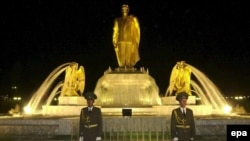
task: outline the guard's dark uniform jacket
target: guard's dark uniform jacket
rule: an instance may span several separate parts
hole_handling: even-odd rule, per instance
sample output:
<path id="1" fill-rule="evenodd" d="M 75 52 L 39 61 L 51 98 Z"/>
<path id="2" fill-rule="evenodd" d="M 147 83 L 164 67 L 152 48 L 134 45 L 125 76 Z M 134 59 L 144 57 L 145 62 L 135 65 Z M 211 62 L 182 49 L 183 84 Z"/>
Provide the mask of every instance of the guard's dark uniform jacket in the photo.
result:
<path id="1" fill-rule="evenodd" d="M 81 109 L 80 119 L 79 132 L 79 136 L 83 136 L 84 140 L 85 141 L 96 141 L 96 137 L 102 137 L 102 117 L 100 108 L 94 107 L 93 106 L 92 111 L 89 111 L 87 107 Z"/>
<path id="2" fill-rule="evenodd" d="M 194 121 L 193 112 L 191 109 L 187 108 L 186 109 L 186 114 L 183 114 L 180 108 L 177 108 L 172 111 L 171 122 L 171 138 L 178 137 L 178 141 L 190 141 L 191 137 L 193 140 L 195 136 L 195 125 Z"/>

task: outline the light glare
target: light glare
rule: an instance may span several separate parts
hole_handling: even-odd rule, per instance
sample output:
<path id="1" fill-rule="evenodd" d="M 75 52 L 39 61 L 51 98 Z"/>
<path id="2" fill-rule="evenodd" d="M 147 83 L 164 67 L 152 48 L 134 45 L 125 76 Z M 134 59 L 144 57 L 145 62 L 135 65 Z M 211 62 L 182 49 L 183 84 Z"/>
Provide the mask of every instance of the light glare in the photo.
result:
<path id="1" fill-rule="evenodd" d="M 227 114 L 231 113 L 232 107 L 227 105 L 226 107 L 225 105 L 223 110 L 225 114 Z"/>
<path id="2" fill-rule="evenodd" d="M 26 106 L 25 108 L 24 106 L 24 111 L 26 114 L 30 114 L 31 112 L 31 111 L 30 107 Z"/>

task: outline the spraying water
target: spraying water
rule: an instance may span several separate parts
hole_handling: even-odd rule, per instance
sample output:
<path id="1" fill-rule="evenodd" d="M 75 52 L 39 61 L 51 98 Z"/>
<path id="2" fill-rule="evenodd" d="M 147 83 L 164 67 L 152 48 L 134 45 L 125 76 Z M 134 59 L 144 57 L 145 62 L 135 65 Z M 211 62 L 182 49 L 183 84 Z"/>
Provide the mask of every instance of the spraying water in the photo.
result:
<path id="1" fill-rule="evenodd" d="M 25 112 L 30 113 L 39 113 L 42 112 L 38 110 L 38 107 L 41 102 L 42 98 L 46 95 L 52 85 L 52 84 L 58 77 L 60 75 L 64 72 L 69 64 L 72 64 L 70 63 L 66 63 L 61 65 L 52 71 L 49 75 L 44 81 L 39 88 L 32 96 L 29 102 L 25 108 L 24 107 Z"/>
<path id="2" fill-rule="evenodd" d="M 225 109 L 228 105 L 222 94 L 216 85 L 203 73 L 196 68 L 190 65 L 189 66 L 191 67 L 193 75 L 197 78 L 198 82 L 197 84 L 195 81 L 191 81 L 191 87 L 193 87 L 194 91 L 195 92 L 197 93 L 201 100 L 203 104 L 211 104 L 214 111 L 214 113 L 219 113 L 224 112 Z"/>
<path id="3" fill-rule="evenodd" d="M 222 94 L 215 84 L 202 72 L 193 66 L 184 62 L 185 61 L 180 61 L 182 62 L 177 62 L 172 71 L 170 80 L 170 84 L 168 88 L 165 96 L 171 96 L 173 92 L 173 91 L 177 91 L 176 94 L 181 91 L 184 91 L 192 95 L 198 96 L 196 97 L 200 99 L 202 105 L 212 105 L 213 113 L 217 114 L 230 112 L 230 108 L 227 103 Z M 191 73 L 193 74 L 193 78 L 191 78 Z"/>
<path id="4" fill-rule="evenodd" d="M 185 81 L 185 84 L 189 84 L 189 87 L 185 86 L 184 90 L 188 89 L 188 91 L 200 99 L 202 105 L 211 105 L 212 107 L 213 113 L 225 113 L 225 109 L 228 105 L 223 96 L 219 90 L 213 82 L 203 73 L 199 70 L 193 66 L 182 62 L 186 67 L 188 67 L 189 72 L 184 75 L 181 73 L 184 71 L 179 71 L 178 73 L 181 77 L 178 77 L 175 83 L 178 82 L 177 86 L 181 86 L 183 81 Z M 72 67 L 73 63 L 66 63 L 61 65 L 52 71 L 42 84 L 38 90 L 33 94 L 28 104 L 24 109 L 26 113 L 38 114 L 43 112 L 39 110 L 39 106 L 41 106 L 44 96 L 49 93 L 50 94 L 46 101 L 45 106 L 49 106 L 53 99 L 56 95 L 61 93 L 60 89 L 62 89 L 64 85 L 63 81 L 59 82 L 52 90 L 50 90 L 53 82 L 71 65 Z M 122 93 L 114 96 L 124 96 L 121 100 L 122 104 L 127 97 L 135 97 L 133 96 L 125 95 Z M 124 78 L 115 79 L 114 84 L 121 84 Z M 142 93 L 139 98 L 141 98 L 145 101 L 148 97 Z M 171 96 L 170 91 L 171 87 L 169 87 L 166 92 L 166 96 Z M 150 97 L 151 101 L 157 100 L 160 98 L 154 97 Z M 103 97 L 99 96 L 99 99 L 103 101 L 108 100 Z M 197 79 L 191 79 L 191 76 L 189 76 L 190 69 L 192 73 L 192 77 L 194 77 Z M 149 85 L 150 87 L 155 86 L 152 78 L 152 84 Z M 132 92 L 137 92 L 138 87 L 134 87 L 137 88 Z M 145 103 L 139 103 L 140 107 Z M 137 81 L 139 77 L 135 74 L 132 75 L 136 75 Z M 104 106 L 109 106 L 113 104 L 108 104 Z M 112 76 L 117 74 L 109 74 Z M 125 74 L 121 74 L 120 77 L 121 77 Z M 171 85 L 172 89 L 173 91 L 173 85 Z M 156 91 L 155 94 L 159 94 Z M 95 92 L 98 94 L 100 92 Z M 115 98 L 113 96 L 110 98 Z M 153 105 L 158 105 L 154 103 Z M 173 80 L 174 76 L 171 80 Z M 175 71 L 177 70 L 172 69 Z M 118 90 L 121 91 L 121 89 Z M 144 74 L 139 74 L 142 75 Z M 100 89 L 95 89 L 98 90 Z"/>

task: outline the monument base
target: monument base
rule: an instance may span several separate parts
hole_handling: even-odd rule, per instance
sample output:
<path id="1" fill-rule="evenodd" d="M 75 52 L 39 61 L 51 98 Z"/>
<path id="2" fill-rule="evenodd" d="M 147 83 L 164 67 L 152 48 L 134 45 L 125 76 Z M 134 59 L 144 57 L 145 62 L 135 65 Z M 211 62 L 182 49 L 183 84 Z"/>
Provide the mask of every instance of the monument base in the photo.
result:
<path id="1" fill-rule="evenodd" d="M 180 103 L 176 100 L 176 96 L 169 96 L 167 97 L 161 97 L 162 106 L 163 105 L 175 105 Z M 196 96 L 189 96 L 187 102 L 187 104 L 194 105 L 196 104 Z"/>
<path id="2" fill-rule="evenodd" d="M 140 116 L 145 115 L 143 116 L 156 115 L 171 115 L 173 109 L 177 108 L 180 106 L 178 105 L 164 105 L 162 106 L 142 107 L 104 107 L 96 106 L 100 108 L 101 108 L 102 113 L 103 115 L 116 116 L 122 116 L 123 109 L 131 109 L 132 113 L 131 112 L 132 116 Z M 67 116 L 65 115 L 72 116 L 77 116 L 80 114 L 81 108 L 85 107 L 86 106 L 58 105 L 54 106 L 50 105 L 51 106 L 43 106 L 42 114 L 44 115 L 57 116 Z M 187 107 L 193 110 L 194 115 L 204 116 L 205 115 L 212 115 L 213 113 L 212 106 L 210 105 L 187 105 Z"/>
<path id="3" fill-rule="evenodd" d="M 68 96 L 70 97 L 65 96 L 61 96 L 57 99 L 59 99 L 59 103 L 57 104 L 62 105 L 86 105 L 86 99 L 85 101 L 84 97 L 78 96 Z"/>
<path id="4" fill-rule="evenodd" d="M 103 114 L 104 115 L 121 116 L 122 114 L 122 109 L 131 109 L 132 111 L 132 116 L 138 116 L 145 115 L 143 116 L 156 115 L 163 115 L 170 116 L 172 112 L 172 110 L 179 107 L 179 105 L 165 105 L 161 106 L 143 107 L 140 108 L 136 107 L 128 107 L 120 108 L 116 107 L 104 108 L 102 106 L 101 110 Z M 212 115 L 213 113 L 212 106 L 210 105 L 187 105 L 187 107 L 193 110 L 194 115 L 204 116 L 207 115 Z"/>
<path id="5" fill-rule="evenodd" d="M 74 106 L 64 105 L 58 106 L 60 105 L 56 105 L 54 106 L 50 105 L 48 106 L 43 106 L 42 109 L 43 107 L 42 111 L 42 115 L 57 116 L 75 116 L 80 115 L 81 109 L 86 106 Z"/>
<path id="6" fill-rule="evenodd" d="M 106 107 L 147 107 L 157 105 L 161 105 L 161 101 L 159 95 L 159 89 L 156 83 L 155 82 L 154 78 L 149 75 L 148 72 L 143 69 L 137 70 L 134 68 L 119 68 L 114 71 L 110 70 L 106 71 L 103 76 L 99 79 L 96 85 L 96 87 L 94 91 L 98 98 L 95 103 L 95 105 Z"/>

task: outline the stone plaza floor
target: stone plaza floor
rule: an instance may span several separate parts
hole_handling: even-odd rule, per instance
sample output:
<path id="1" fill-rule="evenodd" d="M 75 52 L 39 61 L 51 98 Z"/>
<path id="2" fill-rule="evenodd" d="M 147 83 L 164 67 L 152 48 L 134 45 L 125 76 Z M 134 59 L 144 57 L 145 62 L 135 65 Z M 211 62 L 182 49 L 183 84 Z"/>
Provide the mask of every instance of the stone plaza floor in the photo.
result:
<path id="1" fill-rule="evenodd" d="M 78 133 L 79 117 L 39 117 L 5 117 L 0 118 L 0 141 L 79 141 L 78 137 Z M 103 141 L 170 141 L 169 124 L 169 117 L 161 116 L 134 116 L 130 118 L 115 117 L 111 116 L 103 117 L 104 122 L 103 129 Z M 196 126 L 196 132 L 197 136 L 195 140 L 198 141 L 226 141 L 226 125 L 231 124 L 249 124 L 250 119 L 249 115 L 242 115 L 240 116 L 215 116 L 197 117 L 195 118 Z"/>
<path id="2" fill-rule="evenodd" d="M 58 136 L 50 138 L 47 138 L 38 136 L 30 135 L 32 136 L 28 136 L 10 137 L 0 137 L 0 141 L 79 141 L 78 137 L 66 136 Z M 141 139 L 143 138 L 137 138 L 139 139 L 126 137 L 124 138 L 118 138 L 120 139 L 114 138 L 108 138 L 101 140 L 104 141 L 171 141 L 171 139 L 163 139 L 147 138 Z M 196 137 L 195 141 L 227 141 L 226 136 L 196 136 Z"/>

